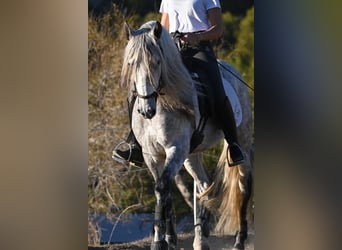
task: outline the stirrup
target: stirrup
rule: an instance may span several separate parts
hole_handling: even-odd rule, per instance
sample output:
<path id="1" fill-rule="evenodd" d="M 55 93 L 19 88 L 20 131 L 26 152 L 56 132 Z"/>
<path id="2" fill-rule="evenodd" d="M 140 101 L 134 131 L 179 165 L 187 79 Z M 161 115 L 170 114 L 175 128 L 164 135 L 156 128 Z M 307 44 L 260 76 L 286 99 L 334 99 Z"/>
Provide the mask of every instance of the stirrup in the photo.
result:
<path id="1" fill-rule="evenodd" d="M 240 151 L 242 155 L 242 159 L 235 161 L 233 161 L 232 157 L 230 155 L 230 146 L 228 143 L 227 152 L 227 160 L 229 167 L 231 167 L 244 163 L 246 160 L 246 156 L 244 152 L 239 145 L 240 144 L 234 143 L 231 145 L 237 146 Z"/>
<path id="2" fill-rule="evenodd" d="M 112 153 L 112 159 L 122 164 L 128 164 L 130 163 L 129 159 L 130 161 L 132 154 L 132 146 L 128 143 L 125 141 L 120 142 L 113 150 Z M 124 144 L 127 144 L 129 148 L 129 153 L 130 151 L 129 155 L 128 160 L 126 160 L 121 157 L 117 156 L 117 154 L 115 153 L 118 148 L 122 145 Z"/>

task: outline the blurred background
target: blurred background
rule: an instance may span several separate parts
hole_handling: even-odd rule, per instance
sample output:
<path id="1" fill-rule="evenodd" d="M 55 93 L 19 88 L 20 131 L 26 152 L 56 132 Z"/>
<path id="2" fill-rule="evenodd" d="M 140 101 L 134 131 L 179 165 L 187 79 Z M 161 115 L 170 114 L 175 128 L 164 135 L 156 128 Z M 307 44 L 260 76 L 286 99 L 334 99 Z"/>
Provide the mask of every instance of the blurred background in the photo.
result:
<path id="1" fill-rule="evenodd" d="M 0 155 L 0 198 L 0 239 L 1 249 L 52 249 L 85 249 L 88 244 L 88 219 L 92 189 L 93 181 L 89 169 L 96 166 L 89 155 L 92 150 L 91 139 L 94 126 L 91 122 L 88 89 L 92 80 L 88 79 L 90 60 L 88 54 L 91 29 L 88 2 L 83 0 L 65 1 L 14 0 L 1 2 L 0 15 L 1 38 L 0 43 Z M 333 0 L 274 1 L 258 0 L 255 4 L 255 50 L 255 130 L 255 248 L 264 250 L 287 249 L 315 250 L 328 249 L 340 249 L 342 199 L 341 192 L 341 152 L 342 146 L 341 81 L 342 35 L 340 11 L 342 7 L 341 1 Z M 110 153 L 99 159 L 109 159 L 114 140 L 126 139 L 126 132 L 111 141 L 109 149 L 97 150 Z M 139 12 L 128 8 L 125 16 L 133 15 Z M 233 43 L 226 48 L 233 55 Z M 244 1 L 220 1 L 224 4 Z M 122 104 L 122 110 L 126 110 L 124 98 Z M 131 27 L 137 27 L 132 19 Z M 99 188 L 104 188 L 103 181 Z"/>

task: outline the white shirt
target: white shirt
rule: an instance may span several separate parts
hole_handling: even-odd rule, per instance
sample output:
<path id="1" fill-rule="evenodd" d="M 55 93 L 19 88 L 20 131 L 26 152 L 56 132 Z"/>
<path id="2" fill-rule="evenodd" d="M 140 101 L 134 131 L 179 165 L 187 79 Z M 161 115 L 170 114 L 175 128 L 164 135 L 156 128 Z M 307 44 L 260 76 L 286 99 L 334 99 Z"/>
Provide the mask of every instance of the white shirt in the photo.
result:
<path id="1" fill-rule="evenodd" d="M 185 33 L 188 32 L 193 32 L 203 30 L 207 30 L 210 26 L 209 21 L 207 15 L 209 9 L 216 8 L 221 8 L 219 0 L 162 0 L 160 8 L 160 13 L 167 13 L 169 17 L 169 33 L 177 31 Z"/>

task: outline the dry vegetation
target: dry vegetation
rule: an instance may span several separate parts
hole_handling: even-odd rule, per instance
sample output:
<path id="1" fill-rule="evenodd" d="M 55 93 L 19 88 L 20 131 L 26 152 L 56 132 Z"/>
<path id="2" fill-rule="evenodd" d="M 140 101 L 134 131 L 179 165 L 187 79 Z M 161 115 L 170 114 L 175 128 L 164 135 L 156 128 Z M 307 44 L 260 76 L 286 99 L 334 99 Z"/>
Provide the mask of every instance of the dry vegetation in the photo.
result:
<path id="1" fill-rule="evenodd" d="M 141 200 L 142 193 L 146 191 L 143 176 L 138 172 L 148 172 L 143 169 L 140 171 L 130 171 L 132 169 L 116 163 L 111 159 L 111 153 L 114 146 L 125 139 L 129 129 L 126 102 L 127 91 L 119 87 L 120 77 L 122 52 L 126 42 L 122 32 L 123 18 L 119 10 L 115 9 L 101 18 L 89 17 L 88 26 L 88 141 L 89 145 L 88 186 L 88 210 L 89 214 L 95 214 L 99 213 L 115 215 L 121 211 L 130 203 L 134 202 L 144 204 L 145 202 Z M 100 232 L 96 225 L 89 219 L 89 242 L 98 242 Z M 133 183 L 141 188 L 132 194 L 120 192 L 128 189 Z"/>

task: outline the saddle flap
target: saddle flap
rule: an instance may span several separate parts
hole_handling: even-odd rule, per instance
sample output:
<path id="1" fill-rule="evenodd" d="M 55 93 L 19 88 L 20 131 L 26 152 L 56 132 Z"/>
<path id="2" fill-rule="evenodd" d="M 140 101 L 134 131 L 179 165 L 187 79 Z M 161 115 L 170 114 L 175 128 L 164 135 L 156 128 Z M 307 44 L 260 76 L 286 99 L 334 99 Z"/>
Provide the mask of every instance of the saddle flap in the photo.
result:
<path id="1" fill-rule="evenodd" d="M 234 114 L 236 125 L 237 127 L 241 124 L 242 120 L 242 109 L 241 104 L 238 97 L 236 92 L 233 87 L 229 81 L 222 77 L 222 80 L 224 87 L 226 95 L 228 98 L 231 104 Z"/>

